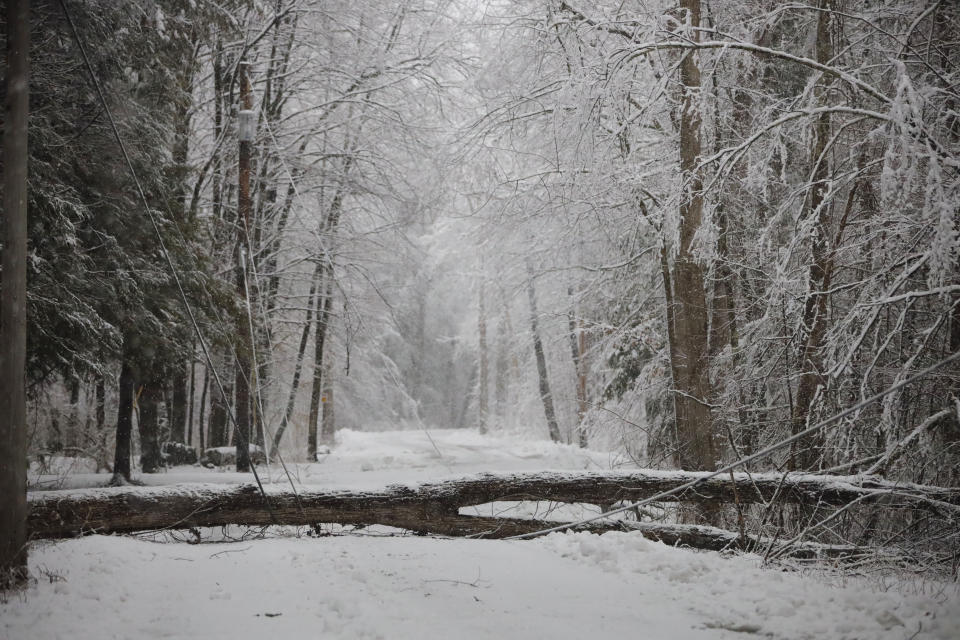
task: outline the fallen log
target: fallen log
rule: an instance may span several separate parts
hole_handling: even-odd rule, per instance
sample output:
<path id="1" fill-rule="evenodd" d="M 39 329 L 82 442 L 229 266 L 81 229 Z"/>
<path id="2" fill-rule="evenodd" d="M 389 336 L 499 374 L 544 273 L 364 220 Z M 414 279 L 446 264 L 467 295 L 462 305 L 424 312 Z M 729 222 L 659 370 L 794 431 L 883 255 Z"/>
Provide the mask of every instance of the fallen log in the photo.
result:
<path id="1" fill-rule="evenodd" d="M 622 532 L 637 532 L 646 538 L 672 546 L 678 546 L 711 551 L 737 551 L 763 553 L 772 542 L 769 538 L 748 535 L 742 536 L 736 533 L 711 526 L 620 521 L 605 521 L 572 526 L 566 531 L 584 531 L 593 533 Z M 556 527 L 559 523 L 550 521 L 513 518 L 493 518 L 473 516 L 461 516 L 457 536 L 500 539 L 523 534 L 533 533 Z M 879 550 L 849 545 L 831 545 L 812 542 L 798 542 L 783 550 L 781 557 L 809 560 L 826 558 L 845 561 L 854 560 L 870 553 L 874 554 Z"/>
<path id="2" fill-rule="evenodd" d="M 831 476 L 803 474 L 760 473 L 750 474 L 743 472 L 708 478 L 708 472 L 642 470 L 629 472 L 600 472 L 513 474 L 484 474 L 420 487 L 419 493 L 432 495 L 439 501 L 468 506 L 498 501 L 536 500 L 569 503 L 611 504 L 615 502 L 647 499 L 697 479 L 702 479 L 698 485 L 677 494 L 663 498 L 663 502 L 703 502 L 748 504 L 778 502 L 830 506 L 842 506 L 857 500 L 882 501 L 889 506 L 948 508 L 960 505 L 960 489 L 890 482 L 873 476 Z"/>
<path id="3" fill-rule="evenodd" d="M 251 486 L 224 488 L 204 486 L 176 487 L 179 491 L 174 494 L 168 489 L 115 489 L 93 495 L 54 496 L 52 492 L 32 497 L 29 522 L 32 537 L 68 537 L 74 535 L 162 530 L 231 524 L 256 525 L 305 525 L 319 522 L 358 526 L 381 525 L 410 531 L 418 534 L 485 539 L 502 539 L 554 527 L 558 522 L 532 519 L 473 516 L 426 510 L 393 504 L 391 509 L 383 508 L 383 494 L 341 494 L 321 507 L 316 495 L 302 494 L 304 510 L 291 503 L 292 494 L 272 494 L 271 500 L 277 522 L 273 522 L 260 502 L 261 496 Z M 621 521 L 596 522 L 570 527 L 569 531 L 583 531 L 600 534 L 613 531 L 641 533 L 645 538 L 671 545 L 714 551 L 757 551 L 766 548 L 767 540 L 706 526 Z M 784 556 L 801 559 L 827 558 L 841 560 L 855 559 L 865 552 L 857 547 L 803 543 L 793 546 Z"/>
<path id="4" fill-rule="evenodd" d="M 416 531 L 447 535 L 476 535 L 490 530 L 514 532 L 499 537 L 532 531 L 505 519 L 480 520 L 459 514 L 459 508 L 493 502 L 527 500 L 600 504 L 645 499 L 704 475 L 686 472 L 640 471 L 636 472 L 503 474 L 485 474 L 420 486 L 392 486 L 376 491 L 327 491 L 307 488 L 296 495 L 279 487 L 268 487 L 269 504 L 265 504 L 255 486 L 181 485 L 162 487 L 123 487 L 29 493 L 28 527 L 33 538 L 55 538 L 86 534 L 232 525 L 311 525 L 319 522 L 358 525 L 380 524 Z M 960 512 L 960 490 L 916 485 L 899 485 L 874 478 L 740 473 L 727 478 L 713 478 L 666 501 L 765 503 L 773 500 L 816 505 L 843 505 L 855 501 L 877 501 L 888 507 L 920 507 L 937 511 Z"/>

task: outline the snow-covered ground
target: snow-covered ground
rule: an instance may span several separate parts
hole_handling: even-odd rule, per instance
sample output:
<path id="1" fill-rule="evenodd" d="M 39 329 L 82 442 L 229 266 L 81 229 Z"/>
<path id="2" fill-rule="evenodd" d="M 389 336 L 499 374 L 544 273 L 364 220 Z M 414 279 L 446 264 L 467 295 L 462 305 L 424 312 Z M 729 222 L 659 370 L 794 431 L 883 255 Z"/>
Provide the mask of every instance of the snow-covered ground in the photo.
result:
<path id="1" fill-rule="evenodd" d="M 330 454 L 321 454 L 319 462 L 312 464 L 286 462 L 287 469 L 295 482 L 307 486 L 320 486 L 331 489 L 369 489 L 396 483 L 408 484 L 460 476 L 481 471 L 492 472 L 591 469 L 609 469 L 620 461 L 615 454 L 584 450 L 575 446 L 554 444 L 548 441 L 489 435 L 481 436 L 476 430 L 451 430 L 372 432 L 342 430 L 337 432 L 337 445 Z M 88 472 L 87 465 L 72 459 L 54 460 L 53 473 L 39 474 L 35 466 L 28 478 L 31 489 L 66 489 L 104 485 L 110 480 L 109 474 Z M 135 478 L 148 486 L 187 482 L 226 483 L 252 482 L 250 474 L 238 474 L 227 469 L 208 469 L 198 466 L 184 466 L 162 473 L 140 476 Z M 275 463 L 259 470 L 265 483 L 288 484 L 286 474 L 279 464 Z"/>
<path id="2" fill-rule="evenodd" d="M 960 638 L 960 596 L 955 585 L 887 578 L 842 576 L 821 570 L 801 572 L 761 567 L 760 558 L 674 549 L 633 534 L 556 534 L 534 541 L 449 540 L 413 536 L 387 537 L 382 529 L 324 537 L 287 536 L 200 544 L 160 542 L 145 538 L 94 536 L 77 540 L 34 543 L 29 560 L 36 583 L 0 606 L 0 639 L 87 638 L 543 638 L 738 638 L 753 637 L 831 639 Z M 610 462 L 605 455 L 547 443 L 483 437 L 471 432 L 431 432 L 436 449 L 422 432 L 364 434 L 346 431 L 340 447 L 317 465 L 298 465 L 293 470 L 304 485 L 355 487 L 427 480 L 480 471 L 598 468 Z M 236 474 L 186 468 L 151 477 L 150 481 L 236 481 Z"/>

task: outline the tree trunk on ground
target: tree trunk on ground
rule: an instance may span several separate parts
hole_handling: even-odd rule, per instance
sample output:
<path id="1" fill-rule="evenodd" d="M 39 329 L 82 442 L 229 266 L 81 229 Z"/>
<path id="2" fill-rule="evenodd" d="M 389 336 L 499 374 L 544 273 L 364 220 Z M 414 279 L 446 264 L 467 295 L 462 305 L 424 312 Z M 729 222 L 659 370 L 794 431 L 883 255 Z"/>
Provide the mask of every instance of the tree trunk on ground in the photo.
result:
<path id="1" fill-rule="evenodd" d="M 709 403 L 713 397 L 709 374 L 710 369 L 707 309 L 703 269 L 694 256 L 693 239 L 702 222 L 703 199 L 702 180 L 696 169 L 701 152 L 700 133 L 701 119 L 697 105 L 700 87 L 700 74 L 696 55 L 692 50 L 681 60 L 680 167 L 685 189 L 680 206 L 680 241 L 672 275 L 673 293 L 672 326 L 674 335 L 670 356 L 673 381 L 677 444 L 675 460 L 678 467 L 688 470 L 714 470 L 716 463 L 716 454 Z M 680 6 L 691 29 L 700 28 L 700 0 L 681 0 Z M 699 35 L 693 31 L 687 36 L 696 41 Z"/>
<path id="2" fill-rule="evenodd" d="M 550 388 L 544 350 L 539 330 L 533 267 L 528 259 L 527 264 L 528 281 L 527 286 L 528 299 L 530 308 L 530 318 L 533 346 L 537 367 L 539 383 L 539 390 L 551 440 L 555 442 L 560 442 L 561 438 Z"/>
<path id="3" fill-rule="evenodd" d="M 608 504 L 622 500 L 637 501 L 683 485 L 697 477 L 693 473 L 647 471 L 627 473 L 605 472 L 510 474 L 488 474 L 411 487 L 397 486 L 358 492 L 301 490 L 298 497 L 291 492 L 270 493 L 271 515 L 254 485 L 222 487 L 193 487 L 181 490 L 171 487 L 101 490 L 92 494 L 53 491 L 32 493 L 29 498 L 29 527 L 32 535 L 39 537 L 62 537 L 91 532 L 102 533 L 233 524 L 260 525 L 311 525 L 319 522 L 361 525 L 379 524 L 428 533 L 498 537 L 533 531 L 557 524 L 459 515 L 460 508 L 496 502 L 538 500 L 569 503 Z M 702 503 L 764 504 L 772 501 L 840 506 L 856 501 L 870 502 L 894 511 L 921 509 L 945 517 L 960 504 L 960 490 L 911 485 L 907 490 L 890 481 L 865 480 L 858 476 L 801 476 L 794 478 L 774 473 L 754 474 L 738 473 L 717 477 L 663 501 L 695 501 Z M 608 523 L 600 526 L 616 527 L 622 523 Z"/>
<path id="4" fill-rule="evenodd" d="M 129 354 L 123 353 L 118 385 L 118 405 L 114 467 L 114 482 L 118 483 L 129 482 L 131 477 L 131 454 L 132 420 L 134 400 L 134 386 L 135 382 Z"/>
<path id="5" fill-rule="evenodd" d="M 147 381 L 140 389 L 138 398 L 139 416 L 138 424 L 141 454 L 140 459 L 142 473 L 157 473 L 162 466 L 159 426 L 159 405 L 163 398 L 163 386 L 157 381 Z"/>
<path id="6" fill-rule="evenodd" d="M 9 0 L 6 9 L 7 45 L 5 79 L 5 112 L 3 138 L 3 191 L 2 284 L 0 291 L 0 589 L 23 584 L 27 580 L 26 473 L 26 336 L 27 225 L 27 155 L 28 150 L 30 13 L 28 0 Z"/>

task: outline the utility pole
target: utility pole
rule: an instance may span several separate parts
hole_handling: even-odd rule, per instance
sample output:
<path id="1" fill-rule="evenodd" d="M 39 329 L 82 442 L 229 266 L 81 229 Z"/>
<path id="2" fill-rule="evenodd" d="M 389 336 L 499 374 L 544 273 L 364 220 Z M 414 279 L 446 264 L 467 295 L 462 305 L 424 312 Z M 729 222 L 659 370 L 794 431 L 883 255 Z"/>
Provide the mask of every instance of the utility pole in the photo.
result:
<path id="1" fill-rule="evenodd" d="M 236 471 L 249 472 L 251 463 L 249 446 L 251 442 L 250 413 L 250 394 L 249 381 L 252 377 L 250 331 L 247 300 L 246 262 L 249 255 L 250 219 L 251 210 L 250 189 L 251 159 L 255 125 L 247 61 L 241 61 L 239 67 L 240 108 L 238 115 L 239 161 L 238 182 L 237 251 L 236 261 L 237 291 L 243 304 L 237 320 L 237 363 L 235 380 L 236 398 L 236 417 L 238 433 L 236 440 Z"/>
<path id="2" fill-rule="evenodd" d="M 2 279 L 0 283 L 0 590 L 25 583 L 27 577 L 26 492 L 26 413 L 25 390 L 26 332 L 27 188 L 27 144 L 29 77 L 29 0 L 7 0 L 6 19 L 7 26 L 6 89 L 3 147 L 4 173 Z"/>

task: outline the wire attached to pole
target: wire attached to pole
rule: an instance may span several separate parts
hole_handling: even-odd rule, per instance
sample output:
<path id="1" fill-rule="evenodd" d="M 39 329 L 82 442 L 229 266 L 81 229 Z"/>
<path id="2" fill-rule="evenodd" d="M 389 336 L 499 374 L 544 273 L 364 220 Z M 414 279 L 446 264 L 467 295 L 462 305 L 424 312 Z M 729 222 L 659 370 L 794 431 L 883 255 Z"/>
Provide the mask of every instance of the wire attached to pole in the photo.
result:
<path id="1" fill-rule="evenodd" d="M 213 364 L 209 351 L 174 264 L 162 236 L 159 225 L 146 197 L 145 192 L 131 160 L 109 107 L 103 90 L 97 78 L 81 38 L 67 6 L 65 0 L 58 0 L 80 51 L 85 65 L 96 90 L 113 132 L 135 184 L 142 203 L 156 235 L 161 252 L 177 287 L 179 295 L 199 341 L 206 363 L 213 375 L 234 428 L 235 433 L 241 444 L 249 449 L 249 440 L 240 429 L 219 375 Z M 252 470 L 257 486 L 273 522 L 277 523 L 276 516 L 255 465 L 250 465 Z"/>

